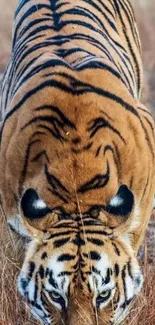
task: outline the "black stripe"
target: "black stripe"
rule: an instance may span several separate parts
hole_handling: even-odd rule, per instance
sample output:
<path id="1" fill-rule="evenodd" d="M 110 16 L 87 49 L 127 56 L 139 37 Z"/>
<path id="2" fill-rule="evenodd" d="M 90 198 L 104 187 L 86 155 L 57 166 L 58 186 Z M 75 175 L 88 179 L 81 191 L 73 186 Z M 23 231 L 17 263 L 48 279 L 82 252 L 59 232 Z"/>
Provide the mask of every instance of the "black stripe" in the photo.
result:
<path id="1" fill-rule="evenodd" d="M 36 273 L 35 278 L 35 284 L 34 297 L 34 302 L 37 300 L 38 296 L 38 273 Z"/>
<path id="2" fill-rule="evenodd" d="M 151 116 L 152 117 L 151 113 L 146 109 L 139 107 L 137 107 L 137 109 L 142 111 Z"/>
<path id="3" fill-rule="evenodd" d="M 99 117 L 95 119 L 90 122 L 91 126 L 88 129 L 88 130 L 90 133 L 90 140 L 98 131 L 99 130 L 103 128 L 107 128 L 111 130 L 113 132 L 117 134 L 124 143 L 125 145 L 126 143 L 126 141 L 125 140 L 118 130 L 115 128 L 107 121 L 102 117 Z"/>
<path id="4" fill-rule="evenodd" d="M 30 277 L 29 279 L 27 278 L 20 278 L 20 284 L 23 291 L 24 292 L 25 292 L 28 285 L 30 281 Z"/>
<path id="5" fill-rule="evenodd" d="M 18 22 L 15 29 L 13 40 L 12 42 L 13 46 L 14 47 L 18 37 L 17 36 L 19 28 L 21 28 L 22 24 L 24 24 L 24 20 L 25 20 L 30 16 L 32 15 L 38 10 L 45 8 L 49 9 L 50 8 L 49 6 L 44 4 L 45 5 L 41 4 L 37 4 L 37 7 L 36 5 L 32 5 L 22 16 L 20 20 Z"/>
<path id="6" fill-rule="evenodd" d="M 63 216 L 62 219 L 61 218 L 61 216 L 59 216 L 59 220 L 61 220 L 62 220 L 62 222 L 54 226 L 54 229 L 67 229 L 65 228 L 72 230 L 72 231 L 77 230 L 77 225 L 75 226 L 73 222 L 73 218 L 71 217 L 68 219 L 71 220 L 71 221 L 72 222 L 68 223 L 69 222 L 65 223 L 66 218 L 67 220 L 68 218 L 67 214 L 66 216 Z"/>
<path id="7" fill-rule="evenodd" d="M 45 18 L 41 17 L 43 18 L 36 19 L 32 21 L 31 21 L 26 25 L 28 26 L 24 26 L 24 27 L 20 32 L 18 36 L 18 40 L 22 37 L 26 35 L 26 36 L 26 37 L 28 41 L 29 36 L 27 36 L 30 35 L 30 34 L 27 35 L 26 34 L 27 31 L 31 31 L 29 30 L 36 25 L 39 25 L 41 23 L 45 25 L 46 25 L 46 22 L 50 22 L 52 20 L 49 18 Z"/>
<path id="8" fill-rule="evenodd" d="M 56 282 L 53 276 L 53 272 L 52 269 L 49 273 L 49 277 L 48 280 L 51 285 L 56 289 L 58 288 L 58 284 Z"/>
<path id="9" fill-rule="evenodd" d="M 101 257 L 98 252 L 94 251 L 91 251 L 87 253 L 83 253 L 83 256 L 91 260 L 98 261 L 102 258 Z"/>
<path id="10" fill-rule="evenodd" d="M 121 8 L 124 12 L 124 13 L 126 16 L 126 18 L 129 24 L 130 30 L 132 34 L 134 40 L 138 48 L 139 49 L 140 49 L 139 46 L 137 34 L 136 36 L 135 33 L 136 30 L 134 25 L 134 21 L 133 21 L 131 13 L 129 14 L 127 6 L 124 2 L 124 1 L 125 0 L 121 1 Z"/>
<path id="11" fill-rule="evenodd" d="M 100 145 L 97 149 L 95 156 L 97 157 L 99 154 L 102 147 L 102 145 Z"/>
<path id="12" fill-rule="evenodd" d="M 70 241 L 70 237 L 65 237 L 67 238 L 61 238 L 63 239 L 56 240 L 53 242 L 53 246 L 54 248 L 58 248 L 63 246 Z"/>
<path id="13" fill-rule="evenodd" d="M 143 200 L 144 197 L 147 189 L 148 187 L 149 184 L 150 186 L 150 175 L 148 174 L 145 187 L 144 188 L 141 200 Z"/>
<path id="14" fill-rule="evenodd" d="M 138 62 L 135 54 L 130 41 L 129 37 L 127 33 L 126 26 L 123 20 L 120 10 L 118 3 L 118 0 L 114 0 L 115 5 L 117 9 L 118 14 L 123 27 L 123 31 L 126 41 L 127 44 L 131 55 L 133 59 L 137 73 L 137 80 L 138 90 L 142 89 L 141 88 L 140 81 L 140 71 Z"/>
<path id="15" fill-rule="evenodd" d="M 155 136 L 155 132 L 154 134 L 155 130 L 153 119 L 151 122 L 145 115 L 144 119 L 146 120 L 150 127 L 153 134 L 153 139 Z"/>
<path id="16" fill-rule="evenodd" d="M 136 20 L 133 8 L 130 2 L 127 0 L 128 1 L 124 1 L 124 4 L 129 12 L 130 18 L 132 19 L 133 25 L 135 24 Z M 137 33 L 137 28 L 135 28 L 135 33 L 137 40 L 138 47 L 140 54 L 142 54 L 141 51 L 141 44 L 138 32 Z"/>
<path id="17" fill-rule="evenodd" d="M 121 169 L 122 167 L 120 166 L 122 166 L 121 162 L 121 158 L 120 153 L 118 147 L 114 141 L 112 141 L 112 142 L 114 146 L 116 158 L 115 159 L 116 164 L 117 168 L 118 176 L 118 181 L 120 181 L 121 177 L 121 171 L 122 173 Z"/>
<path id="18" fill-rule="evenodd" d="M 68 200 L 60 193 L 56 190 L 53 190 L 49 188 L 46 189 L 53 194 L 53 195 L 57 197 L 62 201 L 67 204 L 68 202 L 69 204 L 69 200 Z"/>
<path id="19" fill-rule="evenodd" d="M 114 267 L 114 271 L 115 277 L 118 277 L 120 271 L 119 264 L 117 263 L 115 263 Z"/>
<path id="20" fill-rule="evenodd" d="M 44 105 L 46 106 L 42 106 L 35 108 L 35 111 L 38 111 L 36 112 L 40 111 L 49 110 L 55 113 L 57 113 L 57 114 L 61 119 L 64 123 L 66 125 L 72 128 L 72 129 L 76 129 L 76 127 L 74 123 L 66 117 L 63 113 L 58 107 L 50 105 Z"/>
<path id="21" fill-rule="evenodd" d="M 25 81 L 25 74 L 28 69 L 32 67 L 36 60 L 37 61 L 40 57 L 42 55 L 39 55 L 37 56 L 28 62 L 28 64 L 25 64 L 18 72 L 17 70 L 16 77 L 14 80 L 15 85 L 12 93 L 11 94 L 11 95 L 15 95 L 15 93 L 17 90 L 20 86 L 20 84 L 21 86 L 24 79 Z M 19 84 L 18 83 L 20 79 L 21 77 L 22 79 Z M 17 87 L 18 85 L 18 88 Z"/>
<path id="22" fill-rule="evenodd" d="M 104 244 L 103 240 L 95 238 L 87 238 L 87 241 L 90 242 L 95 245 L 99 246 L 103 246 Z"/>
<path id="23" fill-rule="evenodd" d="M 106 274 L 106 276 L 103 280 L 103 284 L 108 284 L 110 282 L 111 278 L 111 271 L 113 271 L 109 268 L 108 267 Z"/>
<path id="24" fill-rule="evenodd" d="M 117 245 L 115 244 L 117 243 L 112 242 L 112 244 L 114 248 L 115 253 L 119 256 L 121 255 L 120 252 L 120 251 Z"/>
<path id="25" fill-rule="evenodd" d="M 48 239 L 48 240 L 52 239 L 56 237 L 66 236 L 71 235 L 73 235 L 73 231 L 71 230 L 67 231 L 51 234 Z M 78 230 L 75 232 L 78 233 Z"/>
<path id="26" fill-rule="evenodd" d="M 124 291 L 125 301 L 127 300 L 127 294 L 126 281 L 125 282 L 126 276 L 126 265 L 125 265 L 122 270 L 122 275 L 121 273 L 122 277 L 123 287 Z"/>
<path id="27" fill-rule="evenodd" d="M 56 75 L 60 75 L 70 79 L 70 81 L 72 84 L 72 88 L 67 86 L 63 83 L 56 80 L 48 80 L 42 83 L 38 86 L 37 87 L 32 89 L 26 93 L 23 97 L 18 103 L 18 104 L 13 107 L 12 110 L 7 113 L 3 123 L 3 125 L 1 133 L 1 138 L 2 136 L 3 130 L 8 119 L 10 117 L 19 109 L 23 107 L 25 103 L 28 99 L 35 94 L 36 94 L 42 90 L 42 89 L 50 87 L 57 88 L 65 92 L 70 93 L 73 95 L 80 95 L 88 93 L 94 93 L 103 96 L 112 100 L 119 104 L 125 109 L 132 113 L 137 117 L 140 119 L 139 115 L 136 109 L 127 103 L 122 100 L 123 99 L 113 94 L 100 88 L 94 87 L 89 84 L 85 83 L 83 83 L 70 76 L 63 73 L 55 74 L 56 77 Z M 80 89 L 77 88 L 80 87 Z"/>
<path id="28" fill-rule="evenodd" d="M 80 236 L 76 236 L 76 238 L 72 240 L 72 244 L 73 242 L 76 246 L 80 247 L 85 245 L 86 244 L 85 239 L 84 241 L 81 237 L 80 239 Z"/>
<path id="29" fill-rule="evenodd" d="M 66 193 L 70 194 L 68 193 L 70 193 L 68 190 L 55 175 L 49 173 L 47 164 L 45 164 L 45 174 L 48 182 L 52 187 L 52 188 L 57 190 L 58 188 L 65 192 Z"/>
<path id="30" fill-rule="evenodd" d="M 55 139 L 60 141 L 61 142 L 67 142 L 68 140 L 67 138 L 61 135 L 58 129 L 54 126 L 54 129 L 51 128 L 46 125 L 39 123 L 38 125 L 37 123 L 37 128 L 40 129 L 40 128 L 47 131 L 51 134 L 52 134 L 52 135 Z M 32 122 L 35 123 L 35 122 L 36 121 Z M 38 120 L 39 122 L 39 119 Z"/>
<path id="31" fill-rule="evenodd" d="M 154 157 L 155 153 L 154 151 L 154 147 L 152 143 L 151 142 L 148 132 L 143 123 L 141 119 L 141 125 L 143 129 L 145 134 L 145 138 L 148 144 L 148 146 L 153 157 Z M 153 140 L 154 142 L 154 139 Z"/>
<path id="32" fill-rule="evenodd" d="M 99 235 L 103 236 L 101 235 L 105 236 L 109 236 L 109 233 L 105 232 L 107 231 L 99 230 L 94 230 L 96 229 L 92 230 L 89 230 L 85 229 L 84 232 L 86 235 L 88 234 Z"/>
<path id="33" fill-rule="evenodd" d="M 29 262 L 29 267 L 28 274 L 28 278 L 30 278 L 31 279 L 35 270 L 35 263 L 33 262 Z"/>
<path id="34" fill-rule="evenodd" d="M 32 138 L 34 137 L 34 134 L 31 138 L 29 143 L 28 144 L 25 155 L 24 160 L 24 164 L 19 180 L 19 193 L 21 197 L 22 191 L 22 190 L 25 178 L 26 178 L 27 171 L 29 159 L 30 154 L 32 146 L 37 143 L 40 143 L 40 140 L 33 140 L 32 142 Z"/>
<path id="35" fill-rule="evenodd" d="M 49 129 L 51 130 L 51 132 L 55 138 L 61 140 L 65 140 L 65 138 L 60 132 L 64 130 L 65 125 L 55 117 L 53 116 L 43 115 L 45 116 L 38 116 L 33 118 L 28 122 L 21 128 L 21 131 L 25 130 L 28 126 L 32 126 L 32 124 L 35 124 L 39 122 L 46 122 L 52 125 L 53 129 Z M 41 126 L 44 127 L 44 124 Z"/>
<path id="36" fill-rule="evenodd" d="M 132 270 L 131 261 L 128 261 L 127 265 L 128 273 L 131 278 L 132 279 L 133 279 Z"/>
<path id="37" fill-rule="evenodd" d="M 90 18 L 92 21 L 97 22 L 98 26 L 102 28 L 103 30 L 107 30 L 105 28 L 105 24 L 104 26 L 103 21 L 100 20 L 98 16 L 94 13 L 96 11 L 92 11 L 92 7 L 91 10 L 91 11 L 87 8 L 85 8 L 81 6 L 77 6 L 73 8 L 68 10 L 65 10 L 65 15 L 69 14 L 72 15 L 80 16 Z M 117 30 L 115 25 L 112 20 L 110 20 L 106 14 L 102 11 L 102 14 L 105 19 L 105 21 L 107 21 L 113 30 L 117 33 Z M 99 8 L 96 3 L 92 3 L 90 4 L 97 8 L 95 9 L 99 9 Z M 101 13 L 101 9 L 100 7 L 100 11 Z"/>
<path id="38" fill-rule="evenodd" d="M 63 277 L 67 275 L 68 276 L 73 275 L 73 272 L 69 271 L 63 271 L 59 273 L 58 276 L 59 277 Z"/>
<path id="39" fill-rule="evenodd" d="M 110 145 L 106 145 L 104 148 L 104 156 L 107 151 L 111 151 L 114 157 L 114 150 Z"/>
<path id="40" fill-rule="evenodd" d="M 20 0 L 20 2 L 18 4 L 17 8 L 15 12 L 15 19 L 21 10 L 22 8 L 23 10 L 24 5 L 29 3 L 31 0 Z"/>
<path id="41" fill-rule="evenodd" d="M 33 162 L 38 161 L 43 155 L 45 157 L 47 162 L 49 163 L 50 162 L 47 154 L 45 150 L 43 150 L 36 155 L 35 156 L 33 159 L 30 160 Z"/>
<path id="42" fill-rule="evenodd" d="M 62 262 L 70 261 L 75 259 L 76 256 L 72 254 L 68 254 L 70 253 L 66 254 L 64 254 L 66 253 L 62 254 L 58 257 L 57 261 Z"/>
<path id="43" fill-rule="evenodd" d="M 88 191 L 93 190 L 97 188 L 102 188 L 106 186 L 109 180 L 110 174 L 110 170 L 108 162 L 107 163 L 107 170 L 105 174 L 99 174 L 95 175 L 92 179 L 80 186 L 80 188 L 76 191 L 79 193 L 84 193 Z"/>
<path id="44" fill-rule="evenodd" d="M 41 257 L 42 260 L 43 258 L 43 260 L 47 258 L 48 256 L 46 252 L 44 252 Z"/>

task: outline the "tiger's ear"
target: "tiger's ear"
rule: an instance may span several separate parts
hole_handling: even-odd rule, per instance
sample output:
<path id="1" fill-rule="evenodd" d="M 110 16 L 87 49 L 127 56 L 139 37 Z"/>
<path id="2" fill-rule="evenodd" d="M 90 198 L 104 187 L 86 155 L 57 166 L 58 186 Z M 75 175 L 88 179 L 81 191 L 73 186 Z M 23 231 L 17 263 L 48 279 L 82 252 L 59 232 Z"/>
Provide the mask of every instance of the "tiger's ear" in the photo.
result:
<path id="1" fill-rule="evenodd" d="M 134 204 L 134 196 L 133 194 L 127 186 L 128 185 L 121 185 L 118 190 L 118 191 L 115 196 L 111 199 L 107 207 L 106 208 L 109 213 L 115 216 L 119 216 L 123 218 L 125 222 L 125 220 L 127 220 L 129 215 L 133 208 Z"/>
<path id="2" fill-rule="evenodd" d="M 23 213 L 24 217 L 30 220 L 34 220 L 42 218 L 52 211 L 48 208 L 45 202 L 41 199 L 37 193 L 33 188 L 28 188 L 23 195 L 21 202 L 21 206 Z"/>

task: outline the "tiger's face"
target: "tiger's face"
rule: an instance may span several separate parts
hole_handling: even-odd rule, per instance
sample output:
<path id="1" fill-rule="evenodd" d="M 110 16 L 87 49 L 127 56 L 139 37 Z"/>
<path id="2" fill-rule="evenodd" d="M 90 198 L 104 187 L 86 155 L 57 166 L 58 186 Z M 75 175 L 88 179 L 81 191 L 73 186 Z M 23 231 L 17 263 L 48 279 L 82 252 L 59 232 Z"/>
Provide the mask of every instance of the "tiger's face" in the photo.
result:
<path id="1" fill-rule="evenodd" d="M 128 245 L 125 237 L 120 239 L 115 236 L 114 232 L 103 225 L 99 220 L 86 216 L 82 219 L 78 218 L 75 220 L 69 217 L 56 223 L 48 232 L 38 236 L 30 242 L 24 263 L 18 279 L 18 285 L 20 293 L 25 297 L 31 308 L 33 314 L 44 324 L 77 324 L 82 325 L 87 323 L 91 325 L 100 324 L 119 324 L 125 316 L 132 302 L 141 288 L 143 279 L 139 265 L 132 251 Z"/>

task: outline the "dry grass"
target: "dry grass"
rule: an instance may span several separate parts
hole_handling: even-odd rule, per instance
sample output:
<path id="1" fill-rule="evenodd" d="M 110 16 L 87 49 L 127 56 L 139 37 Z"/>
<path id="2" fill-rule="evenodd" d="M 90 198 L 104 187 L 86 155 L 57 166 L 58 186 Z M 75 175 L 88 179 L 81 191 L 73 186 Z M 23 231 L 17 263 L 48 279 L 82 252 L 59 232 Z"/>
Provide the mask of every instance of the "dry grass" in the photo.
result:
<path id="1" fill-rule="evenodd" d="M 34 325 L 38 324 L 34 319 L 33 322 L 29 312 L 29 308 L 24 301 L 22 301 L 17 291 L 17 276 L 19 272 L 22 262 L 24 256 L 24 252 L 23 248 L 24 244 L 24 240 L 18 237 L 19 236 L 10 232 L 5 220 L 1 213 L 0 222 L 1 226 L 0 231 L 1 244 L 0 251 L 0 262 L 1 260 L 0 269 L 0 287 L 1 291 L 0 300 L 0 325 Z"/>
<path id="2" fill-rule="evenodd" d="M 129 316 L 128 321 L 126 321 L 124 325 L 155 325 L 155 270 L 153 264 L 152 265 L 147 263 L 147 264 L 144 271 L 145 277 L 145 282 L 143 291 L 138 297 L 136 302 L 132 308 Z"/>
<path id="3" fill-rule="evenodd" d="M 0 303 L 0 325 L 39 325 L 39 323 L 32 319 L 29 312 L 29 308 L 24 301 L 22 301 L 17 291 L 16 281 L 24 255 L 23 246 L 23 240 L 16 235 L 15 234 L 11 235 L 7 225 L 5 219 L 1 217 L 0 224 L 2 225 L 0 235 L 1 240 L 0 257 L 1 262 L 0 271 L 0 286 L 1 290 Z M 143 266 L 145 277 L 145 281 L 144 288 L 131 310 L 129 318 L 125 321 L 124 325 L 155 325 L 155 268 L 153 263 L 147 263 L 146 252 L 145 254 L 145 260 L 143 260 Z"/>

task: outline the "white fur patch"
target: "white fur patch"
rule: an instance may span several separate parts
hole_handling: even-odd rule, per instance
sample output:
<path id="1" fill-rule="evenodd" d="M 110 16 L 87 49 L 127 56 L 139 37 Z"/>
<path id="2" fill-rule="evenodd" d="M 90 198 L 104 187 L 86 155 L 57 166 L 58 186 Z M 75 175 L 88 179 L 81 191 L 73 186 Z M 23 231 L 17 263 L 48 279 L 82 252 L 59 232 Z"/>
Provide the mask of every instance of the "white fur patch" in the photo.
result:
<path id="1" fill-rule="evenodd" d="M 103 292 L 103 291 L 107 291 L 111 290 L 111 295 L 108 300 L 104 303 L 100 305 L 100 308 L 103 308 L 111 299 L 114 295 L 115 290 L 114 289 L 114 282 L 111 277 L 110 283 L 104 284 L 104 279 L 106 278 L 108 269 L 111 268 L 111 262 L 107 254 L 102 254 L 101 258 L 95 265 L 96 270 L 97 268 L 98 273 L 94 272 L 89 276 L 89 282 L 91 290 L 94 292 L 93 304 L 95 308 L 96 306 L 96 300 L 97 296 Z"/>
<path id="2" fill-rule="evenodd" d="M 33 305 L 33 310 L 31 307 L 31 312 L 34 317 L 42 323 L 42 319 L 44 316 L 44 312 L 41 310 L 40 310 L 34 306 Z"/>
<path id="3" fill-rule="evenodd" d="M 62 262 L 58 261 L 59 255 L 60 254 L 56 254 L 50 258 L 48 264 L 48 268 L 53 271 L 54 278 L 55 277 L 57 278 L 59 273 L 64 271 L 64 262 Z"/>
<path id="4" fill-rule="evenodd" d="M 114 196 L 110 201 L 110 205 L 114 207 L 118 207 L 122 205 L 124 202 L 124 200 L 118 195 Z"/>
<path id="5" fill-rule="evenodd" d="M 64 271 L 64 262 L 62 262 L 58 261 L 59 254 L 55 254 L 57 255 L 51 257 L 49 261 L 48 266 L 49 270 L 52 270 L 53 274 L 53 277 L 58 286 L 58 290 L 55 291 L 58 291 L 64 298 L 65 300 L 65 295 L 62 295 L 68 292 L 69 280 L 68 276 L 67 275 L 59 276 L 60 273 Z M 45 285 L 48 290 L 55 290 L 52 286 L 47 280 Z M 62 280 L 63 282 L 63 294 L 62 291 Z"/>
<path id="6" fill-rule="evenodd" d="M 28 292 L 30 301 L 33 301 L 34 299 L 35 286 L 35 282 L 33 279 L 29 282 L 28 287 Z"/>
<path id="7" fill-rule="evenodd" d="M 36 199 L 33 203 L 33 207 L 37 210 L 38 209 L 41 209 L 39 210 L 46 208 L 47 206 L 43 200 L 39 199 L 37 201 Z"/>
<path id="8" fill-rule="evenodd" d="M 114 324 L 117 325 L 121 324 L 122 322 L 126 316 L 128 311 L 128 309 L 124 310 L 126 311 L 124 313 L 123 310 L 119 308 L 118 308 L 115 314 L 115 318 L 114 316 L 115 321 Z"/>
<path id="9" fill-rule="evenodd" d="M 106 275 L 106 273 L 107 269 L 111 267 L 111 261 L 108 255 L 104 253 L 103 255 L 102 253 L 100 260 L 96 263 L 95 267 L 100 271 L 103 277 L 107 276 Z"/>
<path id="10" fill-rule="evenodd" d="M 130 276 L 127 276 L 125 279 L 126 284 L 126 288 L 127 290 L 126 291 L 128 301 L 129 300 L 133 298 L 134 294 L 134 283 Z"/>

